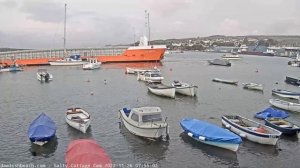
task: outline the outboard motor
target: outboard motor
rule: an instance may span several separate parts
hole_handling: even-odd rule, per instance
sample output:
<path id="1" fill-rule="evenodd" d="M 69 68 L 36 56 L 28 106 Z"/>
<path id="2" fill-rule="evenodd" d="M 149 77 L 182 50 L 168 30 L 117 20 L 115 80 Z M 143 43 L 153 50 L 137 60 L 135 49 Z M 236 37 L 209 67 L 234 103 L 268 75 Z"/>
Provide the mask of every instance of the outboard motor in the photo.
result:
<path id="1" fill-rule="evenodd" d="M 45 81 L 48 82 L 50 77 L 51 76 L 47 73 L 45 76 Z"/>

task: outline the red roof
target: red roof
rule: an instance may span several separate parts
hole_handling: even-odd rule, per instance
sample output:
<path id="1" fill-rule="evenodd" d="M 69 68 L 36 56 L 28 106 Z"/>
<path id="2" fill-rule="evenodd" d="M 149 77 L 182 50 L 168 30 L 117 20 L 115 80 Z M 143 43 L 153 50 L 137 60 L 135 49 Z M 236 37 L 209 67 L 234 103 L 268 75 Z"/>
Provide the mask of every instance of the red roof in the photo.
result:
<path id="1" fill-rule="evenodd" d="M 112 162 L 108 155 L 106 153 L 104 149 L 99 145 L 98 145 L 96 141 L 87 139 L 82 139 L 78 140 L 75 140 L 71 142 L 68 146 L 66 154 L 65 159 L 67 166 L 68 167 L 75 167 L 73 168 L 80 167 L 100 167 L 100 165 L 104 168 L 108 167 L 112 167 Z"/>

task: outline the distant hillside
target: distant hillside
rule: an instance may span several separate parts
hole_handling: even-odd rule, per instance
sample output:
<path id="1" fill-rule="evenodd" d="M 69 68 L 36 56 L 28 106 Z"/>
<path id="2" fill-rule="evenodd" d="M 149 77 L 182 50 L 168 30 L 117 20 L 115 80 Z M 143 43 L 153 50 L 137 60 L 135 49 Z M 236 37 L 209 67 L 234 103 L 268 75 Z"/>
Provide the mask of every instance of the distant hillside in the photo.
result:
<path id="1" fill-rule="evenodd" d="M 0 48 L 0 52 L 4 52 L 13 51 L 23 50 L 27 50 L 28 49 L 23 49 L 9 48 Z"/>

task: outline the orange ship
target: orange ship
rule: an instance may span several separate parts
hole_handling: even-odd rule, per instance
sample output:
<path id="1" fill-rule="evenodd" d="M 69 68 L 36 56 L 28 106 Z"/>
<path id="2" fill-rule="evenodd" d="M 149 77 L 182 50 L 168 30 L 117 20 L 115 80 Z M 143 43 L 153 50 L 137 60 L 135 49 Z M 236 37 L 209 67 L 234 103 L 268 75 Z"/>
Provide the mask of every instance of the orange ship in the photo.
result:
<path id="1" fill-rule="evenodd" d="M 98 59 L 97 60 L 103 63 L 122 62 L 142 62 L 155 61 L 159 61 L 163 59 L 166 48 L 166 46 L 164 45 L 148 45 L 148 42 L 146 37 L 142 37 L 139 46 L 134 46 L 130 47 L 123 52 L 123 53 L 119 55 L 109 56 L 94 56 Z M 49 65 L 49 61 L 54 60 L 59 58 L 60 57 L 54 58 L 38 58 L 26 57 L 28 58 L 23 57 L 15 60 L 4 60 L 0 61 L 3 64 L 11 65 L 14 63 L 16 63 L 20 65 Z M 87 57 L 82 58 L 85 59 L 89 57 Z"/>

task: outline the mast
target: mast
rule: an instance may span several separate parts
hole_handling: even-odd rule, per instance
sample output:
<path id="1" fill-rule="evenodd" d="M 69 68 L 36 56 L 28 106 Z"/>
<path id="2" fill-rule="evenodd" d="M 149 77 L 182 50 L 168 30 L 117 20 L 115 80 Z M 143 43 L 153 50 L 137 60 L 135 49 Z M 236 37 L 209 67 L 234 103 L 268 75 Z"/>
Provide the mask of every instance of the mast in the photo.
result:
<path id="1" fill-rule="evenodd" d="M 64 24 L 64 57 L 66 57 L 66 52 L 67 54 L 66 49 L 66 12 L 67 4 L 65 4 L 65 11 Z"/>
<path id="2" fill-rule="evenodd" d="M 149 39 L 148 42 L 150 46 L 150 23 L 149 19 L 150 21 L 149 16 L 149 11 L 147 16 L 148 26 L 148 37 Z"/>
<path id="3" fill-rule="evenodd" d="M 145 32 L 144 36 L 147 36 L 148 33 L 148 41 L 147 45 L 150 45 L 150 28 L 149 15 L 149 11 L 148 13 L 146 9 L 145 12 Z"/>

